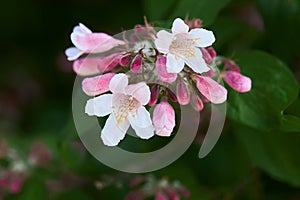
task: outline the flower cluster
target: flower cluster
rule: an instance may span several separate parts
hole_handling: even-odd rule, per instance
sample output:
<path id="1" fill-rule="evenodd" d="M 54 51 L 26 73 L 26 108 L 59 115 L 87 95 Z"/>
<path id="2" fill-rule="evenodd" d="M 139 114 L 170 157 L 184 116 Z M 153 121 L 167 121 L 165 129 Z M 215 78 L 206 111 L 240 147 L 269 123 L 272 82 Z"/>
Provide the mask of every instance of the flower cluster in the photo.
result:
<path id="1" fill-rule="evenodd" d="M 195 19 L 189 21 L 178 18 L 174 20 L 170 31 L 155 28 L 146 21 L 144 26 L 136 25 L 131 33 L 124 32 L 122 37 L 113 37 L 105 33 L 94 33 L 81 23 L 74 28 L 71 35 L 71 39 L 75 47 L 68 48 L 65 53 L 70 61 L 74 61 L 73 68 L 78 75 L 86 77 L 82 82 L 82 88 L 85 93 L 93 98 L 87 101 L 85 111 L 88 115 L 102 117 L 109 115 L 101 133 L 101 137 L 104 144 L 110 146 L 116 146 L 124 137 L 130 125 L 135 131 L 136 135 L 143 139 L 148 139 L 155 135 L 162 136 L 170 136 L 176 124 L 174 104 L 185 105 L 189 104 L 197 111 L 201 111 L 204 107 L 204 102 L 210 102 L 214 104 L 220 104 L 225 102 L 227 98 L 227 90 L 219 83 L 222 79 L 237 92 L 248 92 L 251 88 L 251 79 L 242 75 L 239 68 L 233 60 L 218 56 L 212 45 L 215 41 L 215 37 L 212 31 L 202 28 L 201 20 Z M 151 84 L 148 80 L 156 76 L 159 81 Z M 141 77 L 138 82 L 131 81 L 134 76 Z M 148 110 L 149 106 L 154 107 L 152 117 Z"/>
<path id="2" fill-rule="evenodd" d="M 1 160 L 0 167 L 0 200 L 1 198 L 1 194 L 9 193 L 14 194 L 19 192 L 22 188 L 24 180 L 28 177 L 29 171 L 32 167 L 47 167 L 49 162 L 52 157 L 52 152 L 41 142 L 36 142 L 32 144 L 29 154 L 27 159 L 23 159 L 18 151 L 10 146 L 4 139 L 0 138 L 0 162 Z"/>
<path id="3" fill-rule="evenodd" d="M 170 199 L 177 200 L 181 199 L 181 197 L 188 198 L 190 194 L 189 190 L 181 183 L 177 180 L 170 181 L 165 177 L 159 178 L 151 174 L 145 175 L 140 175 L 118 174 L 112 175 L 102 175 L 99 180 L 95 180 L 95 185 L 98 190 L 102 190 L 106 188 L 111 186 L 115 186 L 120 189 L 124 189 L 125 188 L 131 190 L 126 195 L 124 199 L 127 200 L 140 200 L 147 199 L 166 200 Z"/>

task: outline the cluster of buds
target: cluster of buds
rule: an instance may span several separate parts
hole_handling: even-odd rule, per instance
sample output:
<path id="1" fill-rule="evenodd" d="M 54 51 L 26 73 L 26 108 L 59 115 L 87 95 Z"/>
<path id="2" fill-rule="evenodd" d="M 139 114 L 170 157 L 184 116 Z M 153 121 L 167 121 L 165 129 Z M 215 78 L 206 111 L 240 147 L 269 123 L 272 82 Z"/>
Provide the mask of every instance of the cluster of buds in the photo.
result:
<path id="1" fill-rule="evenodd" d="M 52 152 L 41 142 L 35 142 L 32 146 L 29 153 L 28 157 L 25 159 L 21 157 L 19 152 L 8 144 L 4 138 L 0 138 L 0 160 L 2 161 L 0 165 L 0 194 L 10 193 L 13 194 L 18 193 L 22 188 L 24 180 L 28 177 L 30 169 L 33 167 L 47 167 L 48 163 L 52 157 Z M 1 200 L 1 194 L 0 197 Z"/>
<path id="2" fill-rule="evenodd" d="M 78 75 L 85 77 L 82 82 L 82 88 L 85 93 L 93 98 L 87 101 L 85 112 L 91 116 L 103 117 L 109 115 L 101 134 L 102 142 L 108 146 L 116 146 L 124 137 L 130 125 L 135 131 L 137 136 L 143 139 L 148 139 L 155 135 L 162 136 L 170 136 L 176 124 L 174 104 L 185 105 L 189 104 L 197 111 L 201 111 L 204 107 L 204 103 L 210 102 L 214 104 L 224 103 L 227 99 L 227 90 L 219 83 L 223 79 L 237 92 L 248 92 L 251 88 L 251 79 L 242 75 L 237 65 L 232 60 L 218 56 L 212 45 L 216 41 L 213 32 L 202 28 L 202 20 L 194 19 L 190 21 L 178 18 L 174 20 L 171 31 L 153 28 L 145 19 L 145 25 L 136 25 L 132 31 L 123 32 L 120 37 L 113 37 L 105 33 L 94 33 L 81 23 L 74 28 L 71 35 L 71 39 L 75 47 L 68 48 L 65 53 L 70 61 L 74 61 L 73 68 Z M 147 108 L 150 106 L 154 108 L 152 118 Z"/>

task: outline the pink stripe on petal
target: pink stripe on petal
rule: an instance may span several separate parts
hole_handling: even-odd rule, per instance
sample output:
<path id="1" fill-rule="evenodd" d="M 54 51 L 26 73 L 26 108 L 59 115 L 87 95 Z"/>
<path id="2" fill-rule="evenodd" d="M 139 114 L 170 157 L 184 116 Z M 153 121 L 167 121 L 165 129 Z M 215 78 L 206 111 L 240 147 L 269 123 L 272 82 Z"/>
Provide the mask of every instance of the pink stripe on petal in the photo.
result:
<path id="1" fill-rule="evenodd" d="M 109 91 L 109 84 L 111 80 L 115 74 L 113 73 L 109 73 L 105 74 L 90 78 L 85 78 L 82 82 L 82 86 L 83 90 L 87 95 L 91 96 L 95 96 L 106 92 Z"/>
<path id="2" fill-rule="evenodd" d="M 239 92 L 247 92 L 251 90 L 251 79 L 248 77 L 244 76 L 241 74 L 237 72 L 234 71 L 224 72 L 224 79 L 228 85 L 232 87 L 235 90 Z"/>
<path id="3" fill-rule="evenodd" d="M 167 71 L 166 64 L 166 60 L 167 60 L 165 56 L 163 56 L 159 55 L 156 62 L 156 68 L 158 75 L 161 81 L 162 80 L 164 82 L 170 83 L 175 81 L 177 77 L 177 73 L 168 73 Z"/>
<path id="4" fill-rule="evenodd" d="M 227 98 L 227 90 L 221 85 L 219 83 L 208 77 L 205 77 L 197 75 L 195 76 L 196 80 L 196 85 L 199 90 L 203 96 L 207 98 L 210 101 L 215 104 L 219 104 L 225 102 Z"/>

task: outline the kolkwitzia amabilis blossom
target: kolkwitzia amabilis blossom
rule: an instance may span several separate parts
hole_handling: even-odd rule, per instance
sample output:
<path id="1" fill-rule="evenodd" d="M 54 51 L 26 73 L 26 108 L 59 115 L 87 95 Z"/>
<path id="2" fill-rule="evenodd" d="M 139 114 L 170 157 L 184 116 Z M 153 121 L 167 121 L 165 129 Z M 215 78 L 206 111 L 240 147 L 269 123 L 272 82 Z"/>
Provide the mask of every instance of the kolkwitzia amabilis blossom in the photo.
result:
<path id="1" fill-rule="evenodd" d="M 71 35 L 71 40 L 75 47 L 71 47 L 66 50 L 65 52 L 68 57 L 68 60 L 72 61 L 78 58 L 85 53 L 101 53 L 109 50 L 119 45 L 124 45 L 124 41 L 118 40 L 109 35 L 105 33 L 94 33 L 84 25 L 80 23 L 78 26 L 74 27 L 73 31 Z"/>
<path id="2" fill-rule="evenodd" d="M 136 135 L 143 139 L 148 139 L 154 135 L 154 128 L 149 113 L 144 106 L 149 102 L 150 98 L 150 90 L 146 83 L 142 82 L 135 84 L 128 85 L 128 77 L 124 74 L 121 73 L 114 76 L 110 81 L 109 88 L 112 94 L 104 94 L 89 100 L 88 100 L 85 108 L 85 112 L 89 115 L 94 115 L 100 117 L 104 116 L 109 115 L 109 116 L 101 133 L 101 137 L 104 144 L 110 146 L 115 146 L 124 138 L 130 124 L 136 133 Z"/>
<path id="3" fill-rule="evenodd" d="M 183 68 L 186 63 L 191 69 L 197 73 L 202 73 L 207 71 L 210 69 L 203 58 L 200 47 L 206 47 L 210 46 L 214 43 L 215 39 L 213 32 L 206 30 L 202 28 L 196 28 L 189 31 L 189 27 L 182 19 L 178 18 L 174 20 L 172 28 L 172 33 L 162 30 L 157 33 L 157 37 L 154 41 L 157 49 L 162 53 L 167 55 L 167 60 L 166 64 L 168 73 L 179 73 Z"/>

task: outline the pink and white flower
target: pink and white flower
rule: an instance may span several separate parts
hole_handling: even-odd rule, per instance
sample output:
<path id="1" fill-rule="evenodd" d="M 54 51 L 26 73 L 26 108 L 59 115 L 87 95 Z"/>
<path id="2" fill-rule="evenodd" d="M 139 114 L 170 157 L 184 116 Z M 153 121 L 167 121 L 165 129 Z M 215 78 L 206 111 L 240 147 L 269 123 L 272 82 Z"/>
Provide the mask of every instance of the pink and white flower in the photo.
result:
<path id="1" fill-rule="evenodd" d="M 198 48 L 211 46 L 215 41 L 215 37 L 212 31 L 207 30 L 202 28 L 196 28 L 189 31 L 189 27 L 182 19 L 178 18 L 174 20 L 172 28 L 172 33 L 162 30 L 157 33 L 157 37 L 154 42 L 158 51 L 162 53 L 167 55 L 167 60 L 166 64 L 168 73 L 179 73 L 183 68 L 186 63 L 191 69 L 197 73 L 202 73 L 207 71 L 210 69 L 203 58 L 202 51 Z"/>
<path id="2" fill-rule="evenodd" d="M 156 106 L 154 110 L 153 117 L 153 123 L 155 128 L 156 134 L 157 135 L 166 137 L 170 136 L 175 126 L 175 112 L 173 108 L 167 101 L 164 100 Z"/>
<path id="3" fill-rule="evenodd" d="M 100 117 L 104 116 L 109 115 L 105 125 L 101 133 L 101 138 L 104 144 L 108 146 L 115 146 L 124 138 L 130 124 L 136 133 L 136 135 L 143 139 L 148 139 L 154 135 L 154 128 L 149 113 L 144 106 L 149 102 L 150 98 L 150 90 L 146 83 L 142 82 L 135 84 L 128 85 L 128 77 L 124 74 L 121 73 L 114 76 L 110 81 L 109 88 L 112 94 L 104 94 L 89 100 L 88 100 L 85 108 L 85 112 L 90 116 L 94 115 Z"/>
<path id="4" fill-rule="evenodd" d="M 73 31 L 71 34 L 71 40 L 75 47 L 71 47 L 67 49 L 66 49 L 65 53 L 70 61 L 75 60 L 85 53 L 102 53 L 111 49 L 119 45 L 125 45 L 124 41 L 123 41 L 116 39 L 109 35 L 105 33 L 94 33 L 84 25 L 80 23 L 79 24 L 79 25 L 74 27 Z"/>

